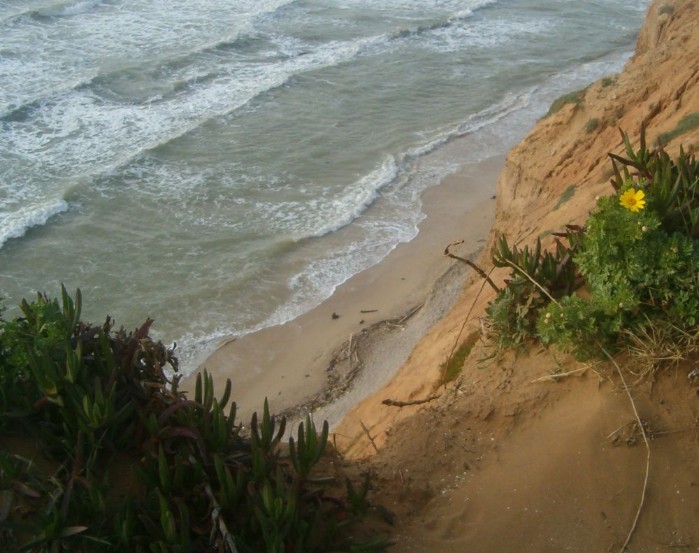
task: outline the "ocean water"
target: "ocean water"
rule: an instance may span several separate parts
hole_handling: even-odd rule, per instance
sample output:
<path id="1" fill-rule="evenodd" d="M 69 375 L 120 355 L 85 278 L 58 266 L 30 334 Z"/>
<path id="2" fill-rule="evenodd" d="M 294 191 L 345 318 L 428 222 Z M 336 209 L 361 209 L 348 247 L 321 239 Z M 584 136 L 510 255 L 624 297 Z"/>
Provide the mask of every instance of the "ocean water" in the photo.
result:
<path id="1" fill-rule="evenodd" d="M 152 316 L 156 334 L 166 342 L 176 342 L 187 371 L 221 339 L 287 321 L 320 303 L 344 280 L 383 259 L 399 243 L 414 238 L 421 217 L 420 193 L 465 164 L 508 151 L 522 137 L 555 97 L 619 70 L 632 51 L 648 0 L 85 0 L 0 0 L 0 292 L 10 316 L 19 300 L 42 290 L 56 296 L 61 284 L 83 290 L 85 319 L 100 323 L 107 313 L 129 329 Z"/>

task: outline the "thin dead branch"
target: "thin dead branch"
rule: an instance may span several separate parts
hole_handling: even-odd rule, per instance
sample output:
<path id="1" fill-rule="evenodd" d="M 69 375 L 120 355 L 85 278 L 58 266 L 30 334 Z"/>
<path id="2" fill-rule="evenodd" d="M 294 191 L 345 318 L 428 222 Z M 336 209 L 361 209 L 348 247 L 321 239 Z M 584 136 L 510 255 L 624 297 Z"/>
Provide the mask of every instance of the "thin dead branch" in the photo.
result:
<path id="1" fill-rule="evenodd" d="M 389 399 L 382 400 L 382 404 L 389 406 L 402 407 L 414 405 L 418 405 L 430 402 L 438 399 L 442 395 L 434 395 L 427 398 L 416 400 L 401 401 Z"/>
<path id="2" fill-rule="evenodd" d="M 220 515 L 221 507 L 218 503 L 209 484 L 205 483 L 204 490 L 212 506 L 211 516 L 213 524 L 211 529 L 212 534 L 217 528 L 229 553 L 239 553 L 234 542 L 233 537 L 228 530 L 224 520 Z"/>
<path id="3" fill-rule="evenodd" d="M 448 357 L 447 356 L 447 361 L 451 360 L 459 344 L 460 339 L 462 335 L 466 325 L 477 302 L 485 286 L 486 282 L 490 281 L 490 275 L 495 268 L 496 267 L 492 267 L 489 272 L 485 276 L 483 282 L 466 315 L 460 329 L 453 346 Z M 446 386 L 446 382 L 444 385 Z"/>
<path id="4" fill-rule="evenodd" d="M 647 453 L 646 458 L 646 467 L 644 481 L 639 505 L 630 530 L 624 543 L 619 552 L 624 553 L 634 533 L 644 505 L 648 484 L 650 469 L 650 447 L 648 437 L 642 420 L 639 414 L 634 400 L 631 394 L 621 369 L 618 364 L 602 345 L 598 344 L 601 350 L 612 363 L 617 371 L 630 402 L 639 428 L 645 444 Z"/>
<path id="5" fill-rule="evenodd" d="M 534 383 L 542 381 L 556 381 L 562 378 L 575 374 L 579 372 L 585 371 L 590 367 L 586 366 L 574 370 L 562 373 L 554 373 L 540 377 L 531 381 L 531 383 Z"/>
<path id="6" fill-rule="evenodd" d="M 421 303 L 412 309 L 399 320 L 395 324 L 400 326 L 404 322 L 415 314 L 423 307 L 424 303 Z"/>
<path id="7" fill-rule="evenodd" d="M 560 305 L 547 290 L 526 271 L 522 267 L 510 260 L 504 259 L 505 262 L 514 268 L 523 275 L 529 280 L 537 287 L 552 301 L 558 305 Z"/>
<path id="8" fill-rule="evenodd" d="M 461 241 L 455 242 L 448 245 L 445 249 L 444 254 L 451 258 L 458 260 L 466 264 L 477 272 L 493 289 L 496 293 L 501 291 L 495 284 L 490 277 L 490 273 L 487 273 L 476 264 L 470 260 L 466 258 L 461 257 L 451 253 L 450 249 L 452 246 L 456 246 L 461 244 L 465 241 Z"/>

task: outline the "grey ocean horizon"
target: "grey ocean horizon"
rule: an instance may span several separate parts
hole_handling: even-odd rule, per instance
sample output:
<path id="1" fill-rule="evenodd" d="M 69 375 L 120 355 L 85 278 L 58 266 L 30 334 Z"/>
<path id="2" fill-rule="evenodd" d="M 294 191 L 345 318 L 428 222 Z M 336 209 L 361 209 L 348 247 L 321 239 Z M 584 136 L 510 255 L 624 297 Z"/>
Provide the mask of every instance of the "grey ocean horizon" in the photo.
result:
<path id="1" fill-rule="evenodd" d="M 98 323 L 108 314 L 129 329 L 151 316 L 156 332 L 166 342 L 177 341 L 185 370 L 189 370 L 222 338 L 285 322 L 316 306 L 346 279 L 383 259 L 397 244 L 414 238 L 421 218 L 420 193 L 465 164 L 507 152 L 557 97 L 619 70 L 632 51 L 648 2 L 644 0 L 609 2 L 554 0 L 432 0 L 238 1 L 0 0 L 0 294 L 11 317 L 21 299 L 42 290 L 56 296 L 62 282 L 71 290 L 82 288 L 86 319 Z M 460 140 L 462 148 L 443 148 Z"/>

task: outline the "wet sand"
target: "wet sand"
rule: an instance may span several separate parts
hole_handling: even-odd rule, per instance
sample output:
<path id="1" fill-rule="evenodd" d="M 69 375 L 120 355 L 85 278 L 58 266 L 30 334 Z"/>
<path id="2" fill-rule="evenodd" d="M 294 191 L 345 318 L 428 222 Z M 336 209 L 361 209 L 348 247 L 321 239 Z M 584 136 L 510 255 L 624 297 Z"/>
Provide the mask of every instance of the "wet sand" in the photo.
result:
<path id="1" fill-rule="evenodd" d="M 297 415 L 313 412 L 316 419 L 327 419 L 335 426 L 349 409 L 388 380 L 405 360 L 418 340 L 451 308 L 461 291 L 468 272 L 467 266 L 444 255 L 447 244 L 464 240 L 453 252 L 462 257 L 474 256 L 482 247 L 492 223 L 495 203 L 493 197 L 498 175 L 503 165 L 503 156 L 498 156 L 478 163 L 465 165 L 458 172 L 448 176 L 438 185 L 425 191 L 422 196 L 423 210 L 426 216 L 419 226 L 419 233 L 412 241 L 400 244 L 380 263 L 356 275 L 338 287 L 333 295 L 316 308 L 289 322 L 225 342 L 198 368 L 212 373 L 216 390 L 223 390 L 227 378 L 231 379 L 240 419 L 246 422 L 255 410 L 260 410 L 266 396 L 273 412 Z M 194 376 L 184 382 L 185 388 L 193 385 Z"/>

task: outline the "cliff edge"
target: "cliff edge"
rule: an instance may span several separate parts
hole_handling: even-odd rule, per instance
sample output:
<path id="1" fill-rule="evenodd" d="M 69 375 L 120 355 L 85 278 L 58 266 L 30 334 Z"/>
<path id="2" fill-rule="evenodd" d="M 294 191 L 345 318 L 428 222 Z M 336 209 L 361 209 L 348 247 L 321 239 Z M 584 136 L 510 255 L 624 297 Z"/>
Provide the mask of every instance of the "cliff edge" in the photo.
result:
<path id="1" fill-rule="evenodd" d="M 540 351 L 491 359 L 483 345 L 475 346 L 458 378 L 447 386 L 439 386 L 440 365 L 467 336 L 483 338 L 482 316 L 494 293 L 474 274 L 456 306 L 418 344 L 404 365 L 386 386 L 354 408 L 336 430 L 336 445 L 345 458 L 364 459 L 376 480 L 375 498 L 396 514 L 395 551 L 607 551 L 621 548 L 637 512 L 638 524 L 630 551 L 660 551 L 671 546 L 699 550 L 699 426 L 699 395 L 682 373 L 664 374 L 633 389 L 643 417 L 658 429 L 653 448 L 649 483 L 643 488 L 645 451 L 618 436 L 634 419 L 627 397 L 602 369 Z M 583 224 L 597 196 L 611 194 L 609 152 L 623 153 L 620 128 L 637 142 L 643 127 L 649 143 L 662 145 L 670 154 L 699 148 L 699 33 L 699 3 L 693 0 L 660 0 L 651 3 L 633 55 L 620 74 L 610 75 L 580 91 L 559 99 L 519 145 L 510 151 L 498 182 L 496 219 L 479 265 L 489 271 L 492 248 L 500 235 L 517 244 L 532 244 L 539 236 L 546 246 L 550 235 L 570 223 Z M 408 403 L 435 397 L 428 402 L 398 407 L 381 403 L 386 399 Z M 495 270 L 491 277 L 500 285 L 506 274 Z M 643 508 L 638 508 L 642 490 L 648 491 Z M 563 370 L 569 378 L 549 378 Z"/>

